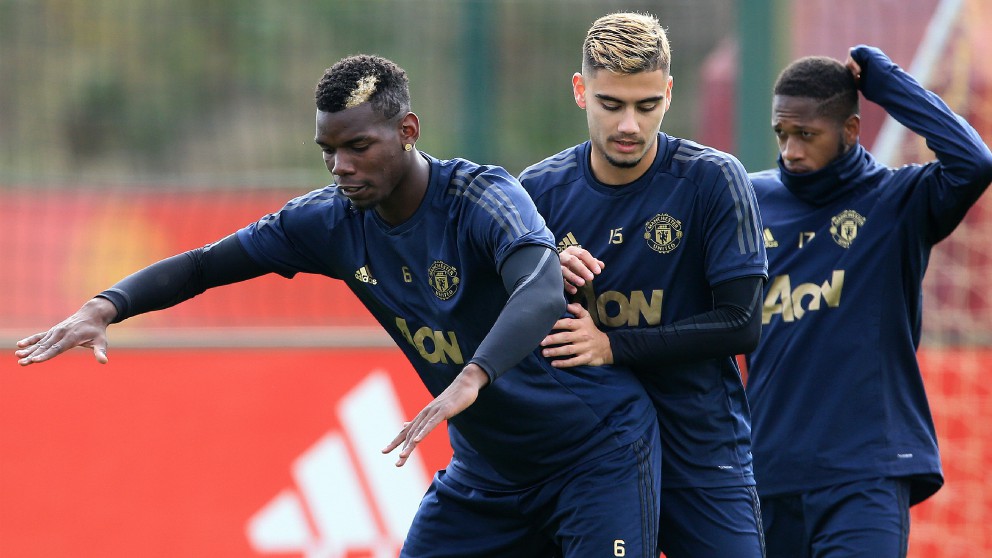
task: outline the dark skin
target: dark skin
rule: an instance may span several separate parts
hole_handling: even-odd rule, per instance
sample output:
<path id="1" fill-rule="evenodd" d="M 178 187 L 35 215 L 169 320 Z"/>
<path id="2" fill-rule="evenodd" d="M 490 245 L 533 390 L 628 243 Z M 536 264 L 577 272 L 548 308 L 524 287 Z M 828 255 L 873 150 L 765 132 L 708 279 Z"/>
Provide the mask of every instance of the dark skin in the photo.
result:
<path id="1" fill-rule="evenodd" d="M 779 151 L 786 169 L 797 174 L 814 172 L 823 168 L 852 148 L 858 142 L 860 131 L 860 116 L 852 115 L 841 121 L 834 117 L 819 113 L 820 101 L 811 98 L 779 95 L 774 95 L 772 105 L 772 127 L 777 139 Z M 861 68 L 849 57 L 846 66 L 854 76 L 856 81 L 860 80 Z"/>
<path id="2" fill-rule="evenodd" d="M 419 119 L 413 112 L 406 112 L 388 120 L 375 112 L 368 102 L 334 113 L 317 111 L 315 141 L 322 151 L 325 164 L 334 177 L 340 192 L 361 209 L 375 211 L 388 224 L 397 225 L 410 218 L 420 205 L 427 191 L 430 171 L 429 163 L 413 146 L 420 136 Z M 79 310 L 46 332 L 37 333 L 19 341 L 15 353 L 20 365 L 25 366 L 46 361 L 75 347 L 91 348 L 98 363 L 107 364 L 108 326 L 117 317 L 117 310 L 109 300 L 96 296 L 84 304 Z M 441 423 L 457 415 L 473 403 L 490 378 L 482 368 L 473 363 L 466 366 L 445 390 L 419 412 L 414 419 L 404 424 L 400 432 L 382 451 L 387 454 L 400 446 L 397 467 L 405 464 L 417 445 Z"/>
<path id="3" fill-rule="evenodd" d="M 406 145 L 414 146 L 420 135 L 419 118 L 411 111 L 388 120 L 376 113 L 369 102 L 356 107 L 333 113 L 317 110 L 315 143 L 321 148 L 325 165 L 334 177 L 340 191 L 360 209 L 372 209 L 390 225 L 398 225 L 410 217 L 419 206 L 425 194 L 429 178 L 429 164 L 416 149 L 405 150 Z"/>

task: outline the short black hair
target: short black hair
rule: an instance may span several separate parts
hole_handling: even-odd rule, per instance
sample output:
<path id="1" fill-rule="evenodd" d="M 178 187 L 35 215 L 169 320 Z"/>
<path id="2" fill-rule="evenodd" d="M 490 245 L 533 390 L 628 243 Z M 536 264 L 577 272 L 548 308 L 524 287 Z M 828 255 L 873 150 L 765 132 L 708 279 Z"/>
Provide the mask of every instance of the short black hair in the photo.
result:
<path id="1" fill-rule="evenodd" d="M 393 118 L 402 111 L 407 113 L 410 109 L 410 98 L 408 80 L 406 72 L 392 61 L 376 55 L 359 54 L 343 58 L 326 71 L 316 86 L 315 95 L 317 109 L 324 112 L 338 112 L 369 101 L 374 111 L 387 119 Z"/>
<path id="2" fill-rule="evenodd" d="M 801 97 L 814 99 L 819 102 L 818 115 L 834 118 L 842 122 L 851 116 L 860 113 L 857 84 L 850 70 L 841 62 L 833 58 L 821 56 L 808 56 L 796 60 L 787 66 L 779 75 L 775 83 L 773 91 L 774 95 Z"/>

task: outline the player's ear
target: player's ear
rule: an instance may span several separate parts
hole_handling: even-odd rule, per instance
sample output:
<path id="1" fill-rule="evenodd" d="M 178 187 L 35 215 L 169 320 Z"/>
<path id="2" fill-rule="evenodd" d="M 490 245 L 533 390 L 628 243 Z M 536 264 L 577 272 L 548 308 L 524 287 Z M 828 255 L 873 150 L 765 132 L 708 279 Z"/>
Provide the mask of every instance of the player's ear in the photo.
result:
<path id="1" fill-rule="evenodd" d="M 415 144 L 419 138 L 420 132 L 419 119 L 416 114 L 412 112 L 408 112 L 399 122 L 399 130 L 401 145 L 408 144 Z"/>
<path id="2" fill-rule="evenodd" d="M 669 109 L 672 101 L 672 95 L 674 80 L 673 76 L 668 76 L 667 79 L 665 95 L 665 104 L 664 109 L 666 113 Z"/>
<path id="3" fill-rule="evenodd" d="M 586 90 L 584 80 L 581 73 L 577 72 L 572 76 L 572 82 L 573 96 L 576 103 L 580 108 L 584 109 L 586 108 L 585 91 Z"/>
<path id="4" fill-rule="evenodd" d="M 860 116 L 856 114 L 850 116 L 845 120 L 843 130 L 843 137 L 845 145 L 852 147 L 857 143 L 860 133 Z"/>

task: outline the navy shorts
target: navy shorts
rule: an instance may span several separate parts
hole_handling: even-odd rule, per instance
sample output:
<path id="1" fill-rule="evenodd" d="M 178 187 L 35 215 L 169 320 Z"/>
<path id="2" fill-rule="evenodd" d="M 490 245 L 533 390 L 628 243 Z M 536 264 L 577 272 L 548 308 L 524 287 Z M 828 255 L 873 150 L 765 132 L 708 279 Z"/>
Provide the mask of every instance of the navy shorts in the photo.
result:
<path id="1" fill-rule="evenodd" d="M 898 478 L 881 478 L 835 485 L 802 493 L 761 498 L 768 558 L 875 558 L 884 557 L 905 558 L 907 554 L 910 519 L 909 514 L 910 481 Z"/>
<path id="2" fill-rule="evenodd" d="M 514 491 L 489 491 L 468 487 L 454 480 L 443 471 L 438 472 L 421 503 L 400 554 L 401 558 L 548 558 L 553 556 L 575 558 L 624 556 L 628 558 L 656 558 L 660 476 L 661 472 L 660 440 L 655 429 L 650 437 L 583 463 L 536 486 Z"/>
<path id="3" fill-rule="evenodd" d="M 713 488 L 675 488 L 662 490 L 659 548 L 667 558 L 761 558 L 765 556 L 761 511 L 758 496 L 754 486 Z"/>

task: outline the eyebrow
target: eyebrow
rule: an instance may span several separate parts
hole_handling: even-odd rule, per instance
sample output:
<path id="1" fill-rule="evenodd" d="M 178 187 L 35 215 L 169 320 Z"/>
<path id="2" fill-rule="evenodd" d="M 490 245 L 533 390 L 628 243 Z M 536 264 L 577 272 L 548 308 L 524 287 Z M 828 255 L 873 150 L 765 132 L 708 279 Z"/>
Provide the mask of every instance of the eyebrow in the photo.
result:
<path id="1" fill-rule="evenodd" d="M 595 97 L 601 100 L 619 103 L 624 104 L 626 101 L 604 94 L 594 94 Z M 654 102 L 659 102 L 665 98 L 664 95 L 657 95 L 659 96 L 650 97 L 638 100 L 633 103 L 635 104 L 640 104 Z"/>
<path id="2" fill-rule="evenodd" d="M 346 146 L 350 146 L 363 141 L 367 141 L 371 139 L 371 136 L 364 134 L 344 142 L 342 145 Z M 318 146 L 323 147 L 328 147 L 328 145 L 318 139 L 315 138 L 315 142 Z"/>

